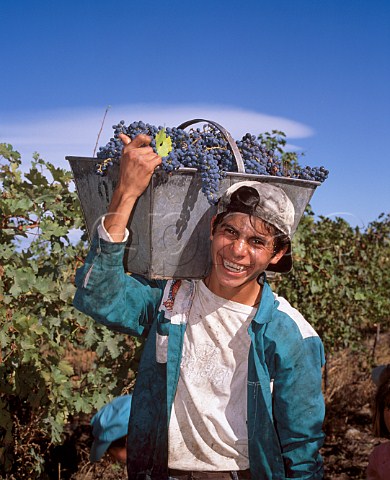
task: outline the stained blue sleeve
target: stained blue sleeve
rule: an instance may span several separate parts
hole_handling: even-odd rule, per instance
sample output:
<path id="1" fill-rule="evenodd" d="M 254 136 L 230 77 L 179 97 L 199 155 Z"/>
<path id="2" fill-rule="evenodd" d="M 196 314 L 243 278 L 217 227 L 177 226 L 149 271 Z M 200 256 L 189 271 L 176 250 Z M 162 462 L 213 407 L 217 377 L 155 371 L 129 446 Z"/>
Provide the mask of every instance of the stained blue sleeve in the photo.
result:
<path id="1" fill-rule="evenodd" d="M 166 281 L 149 281 L 139 276 L 126 274 L 123 265 L 123 258 L 126 244 L 107 242 L 95 236 L 85 262 L 83 266 L 77 270 L 75 283 L 77 288 L 73 303 L 76 308 L 112 330 L 136 336 L 147 334 L 150 326 L 157 314 Z"/>
<path id="2" fill-rule="evenodd" d="M 303 338 L 296 328 L 295 336 L 290 330 L 296 327 L 290 322 L 286 322 L 284 326 L 289 327 L 289 334 L 281 332 L 280 338 L 287 339 L 276 347 L 274 379 L 273 386 L 273 411 L 275 426 L 280 442 L 285 468 L 286 478 L 319 480 L 323 478 L 323 461 L 319 452 L 324 440 L 324 434 L 322 430 L 325 411 L 325 406 L 322 391 L 322 367 L 325 361 L 323 346 L 319 337 L 315 335 Z"/>

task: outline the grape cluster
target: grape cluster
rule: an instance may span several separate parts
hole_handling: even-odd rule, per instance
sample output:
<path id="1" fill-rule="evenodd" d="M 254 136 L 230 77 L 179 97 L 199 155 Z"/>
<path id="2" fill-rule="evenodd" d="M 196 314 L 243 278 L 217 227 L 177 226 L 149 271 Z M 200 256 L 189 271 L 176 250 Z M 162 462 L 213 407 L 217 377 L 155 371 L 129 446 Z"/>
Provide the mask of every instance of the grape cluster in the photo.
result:
<path id="1" fill-rule="evenodd" d="M 113 125 L 114 135 L 104 147 L 100 147 L 96 157 L 103 160 L 96 164 L 96 175 L 105 176 L 109 167 L 116 163 L 118 164 L 122 153 L 123 144 L 119 137 L 119 133 L 123 133 L 133 139 L 139 134 L 146 134 L 152 137 L 151 146 L 155 148 L 155 142 L 154 138 L 159 129 L 156 127 L 148 124 L 144 124 L 142 121 L 138 122 L 133 122 L 130 126 L 126 127 L 123 119 L 117 125 Z"/>
<path id="2" fill-rule="evenodd" d="M 206 124 L 201 128 L 185 130 L 174 127 L 165 127 L 165 133 L 172 139 L 172 151 L 162 159 L 162 168 L 168 172 L 184 167 L 197 169 L 200 173 L 202 181 L 202 191 L 206 196 L 210 204 L 215 204 L 218 199 L 218 192 L 220 181 L 228 172 L 237 172 L 237 165 L 233 154 L 226 139 L 220 131 L 212 125 Z M 328 177 L 328 171 L 323 167 L 298 167 L 291 170 L 284 168 L 282 160 L 275 152 L 267 150 L 256 136 L 247 133 L 236 144 L 242 156 L 246 174 L 282 176 L 322 182 Z M 156 149 L 155 136 L 163 127 L 157 127 L 140 121 L 131 123 L 128 127 L 122 119 L 118 125 L 113 125 L 114 135 L 104 147 L 100 147 L 97 156 L 100 162 L 96 164 L 96 174 L 105 175 L 108 169 L 114 162 L 119 163 L 123 145 L 118 136 L 121 132 L 133 139 L 139 134 L 145 134 L 152 137 L 151 147 Z"/>

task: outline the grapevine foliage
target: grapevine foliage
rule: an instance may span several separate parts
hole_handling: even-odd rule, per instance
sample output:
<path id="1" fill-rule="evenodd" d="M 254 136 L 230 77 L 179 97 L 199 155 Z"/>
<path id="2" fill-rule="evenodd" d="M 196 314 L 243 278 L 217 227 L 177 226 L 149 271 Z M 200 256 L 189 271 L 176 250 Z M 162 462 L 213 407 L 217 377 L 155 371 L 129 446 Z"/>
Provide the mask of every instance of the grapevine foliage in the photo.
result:
<path id="1" fill-rule="evenodd" d="M 50 445 L 62 443 L 64 426 L 76 415 L 93 412 L 128 386 L 134 376 L 131 363 L 135 345 L 129 344 L 129 340 L 97 325 L 72 307 L 74 292 L 73 279 L 75 270 L 85 255 L 86 242 L 72 240 L 73 230 L 82 227 L 82 216 L 76 193 L 70 187 L 72 179 L 71 173 L 56 167 L 36 155 L 28 172 L 22 175 L 20 155 L 9 145 L 0 144 L 0 454 L 0 478 L 18 479 L 45 478 L 45 457 L 50 458 Z"/>
<path id="2" fill-rule="evenodd" d="M 280 276 L 275 279 L 275 289 L 292 303 L 316 329 L 323 341 L 328 354 L 346 347 L 361 348 L 363 339 L 375 333 L 377 328 L 387 331 L 390 327 L 390 299 L 388 295 L 390 287 L 390 278 L 388 274 L 390 267 L 390 215 L 383 214 L 364 229 L 354 228 L 341 218 L 331 219 L 324 217 L 315 222 L 313 214 L 309 212 L 304 215 L 293 240 L 294 269 L 287 277 Z"/>
<path id="3" fill-rule="evenodd" d="M 128 127 L 122 119 L 118 124 L 113 126 L 114 135 L 104 147 L 100 147 L 97 156 L 101 160 L 97 165 L 96 173 L 100 175 L 105 175 L 109 166 L 120 160 L 122 145 L 119 134 L 124 133 L 132 139 L 137 135 L 142 133 L 152 137 L 151 145 L 156 151 L 156 137 L 163 129 L 170 138 L 173 147 L 162 160 L 162 167 L 167 173 L 182 167 L 195 168 L 200 172 L 202 179 L 202 190 L 210 204 L 215 204 L 218 199 L 218 191 L 221 178 L 228 172 L 237 172 L 237 164 L 228 142 L 219 129 L 208 123 L 202 128 L 185 130 L 173 127 L 169 128 L 157 127 L 140 121 L 131 123 Z M 285 144 L 284 133 L 275 130 L 271 134 L 267 133 L 258 137 L 249 133 L 245 134 L 236 144 L 244 162 L 246 174 L 282 176 L 322 182 L 327 178 L 329 172 L 323 167 L 306 167 L 302 168 L 293 160 L 297 154 L 289 152 L 282 152 L 282 148 Z"/>
<path id="4" fill-rule="evenodd" d="M 156 151 L 159 156 L 164 157 L 168 155 L 172 150 L 172 141 L 170 137 L 166 135 L 165 130 L 166 129 L 160 129 L 156 135 L 155 138 L 155 142 L 156 146 L 155 147 Z"/>

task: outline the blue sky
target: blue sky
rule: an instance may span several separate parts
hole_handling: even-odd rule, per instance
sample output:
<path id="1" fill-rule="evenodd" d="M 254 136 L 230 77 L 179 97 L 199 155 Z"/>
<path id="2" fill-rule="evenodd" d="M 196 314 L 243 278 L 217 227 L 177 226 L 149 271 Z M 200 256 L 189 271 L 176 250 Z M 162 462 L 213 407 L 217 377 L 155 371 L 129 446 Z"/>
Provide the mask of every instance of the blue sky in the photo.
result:
<path id="1" fill-rule="evenodd" d="M 330 170 L 330 177 L 314 194 L 311 204 L 316 215 L 339 216 L 363 228 L 381 213 L 390 211 L 390 157 L 388 148 L 390 100 L 390 2 L 386 0 L 264 0 L 132 1 L 75 0 L 55 1 L 0 0 L 0 37 L 2 72 L 0 76 L 0 142 L 9 142 L 22 153 L 24 161 L 28 163 L 34 150 L 53 163 L 68 168 L 64 155 L 91 156 L 105 109 L 110 107 L 99 145 L 104 145 L 111 135 L 111 126 L 123 118 L 128 123 L 136 120 L 173 126 L 196 116 L 209 118 L 223 124 L 236 139 L 248 131 L 255 134 L 274 129 L 286 131 L 290 147 L 306 153 L 301 162 L 312 166 L 323 165 Z"/>

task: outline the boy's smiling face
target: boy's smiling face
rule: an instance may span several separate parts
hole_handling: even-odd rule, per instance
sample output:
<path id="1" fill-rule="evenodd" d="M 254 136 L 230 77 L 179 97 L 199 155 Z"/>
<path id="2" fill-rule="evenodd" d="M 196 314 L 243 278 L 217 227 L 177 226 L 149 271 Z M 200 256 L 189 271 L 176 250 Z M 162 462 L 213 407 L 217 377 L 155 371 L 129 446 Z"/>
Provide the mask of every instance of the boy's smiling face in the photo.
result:
<path id="1" fill-rule="evenodd" d="M 260 292 L 260 286 L 257 281 L 258 276 L 271 264 L 277 263 L 284 254 L 285 249 L 274 255 L 274 238 L 266 229 L 262 220 L 244 213 L 232 213 L 225 216 L 221 223 L 217 225 L 214 232 L 211 236 L 211 250 L 212 266 L 210 274 L 206 281 L 209 289 L 218 296 L 241 303 L 250 305 L 254 304 Z"/>

